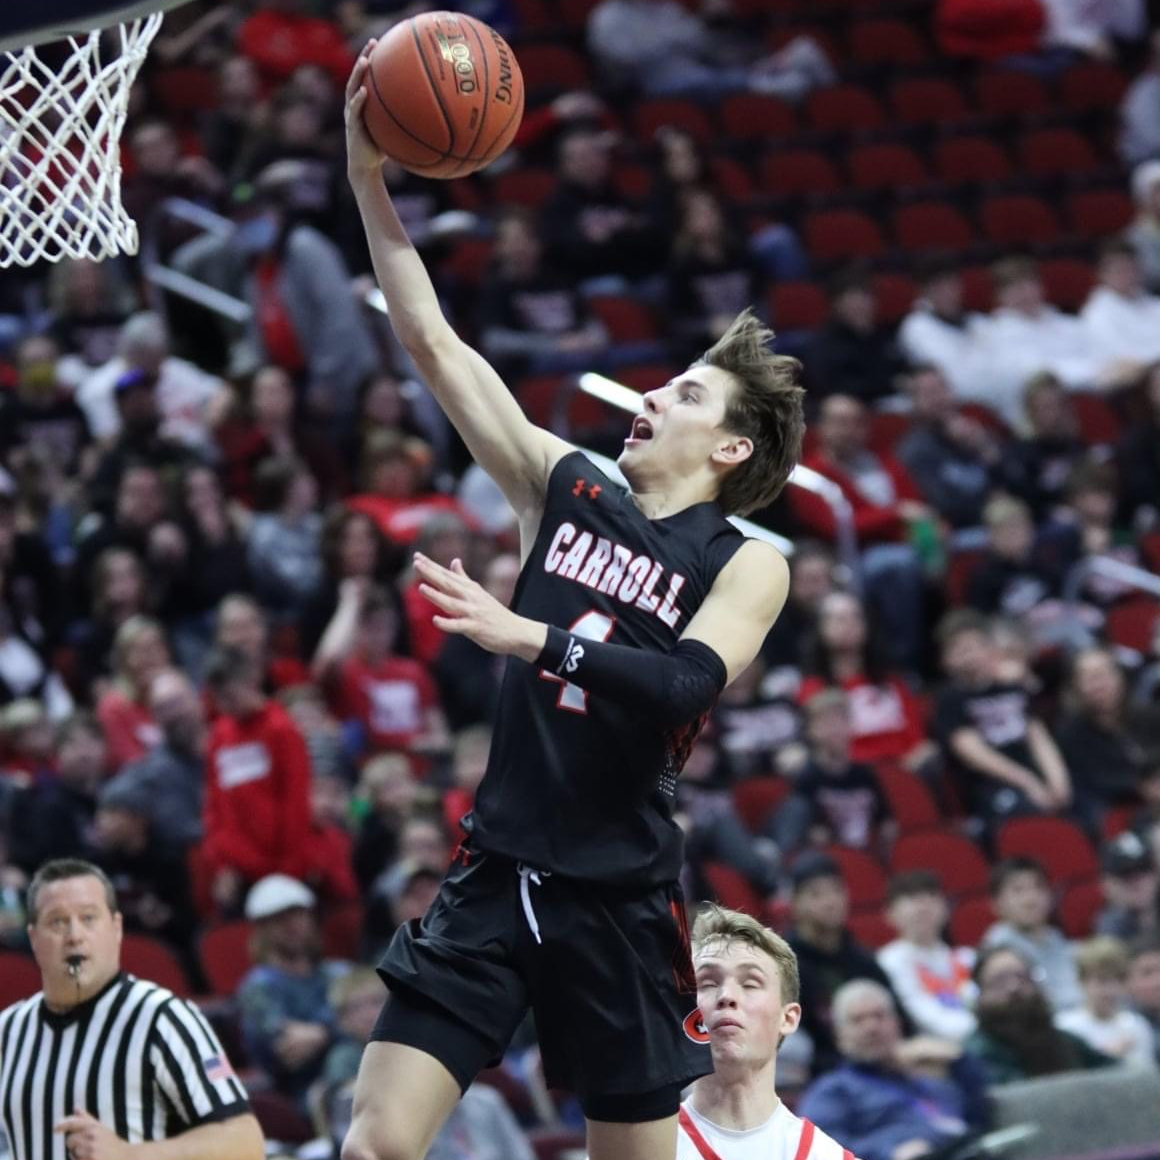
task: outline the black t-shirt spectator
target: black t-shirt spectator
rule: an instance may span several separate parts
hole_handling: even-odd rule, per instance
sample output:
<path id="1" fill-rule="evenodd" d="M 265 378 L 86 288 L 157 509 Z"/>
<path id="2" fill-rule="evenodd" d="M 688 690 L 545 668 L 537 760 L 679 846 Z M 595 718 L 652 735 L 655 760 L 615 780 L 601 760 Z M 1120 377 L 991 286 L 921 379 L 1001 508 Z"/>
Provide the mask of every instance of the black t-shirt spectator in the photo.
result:
<path id="1" fill-rule="evenodd" d="M 718 260 L 711 260 L 692 252 L 675 255 L 668 269 L 667 302 L 670 314 L 670 328 L 687 344 L 690 353 L 695 353 L 711 345 L 719 335 L 709 325 L 716 318 L 731 318 L 762 297 L 761 276 L 758 268 L 742 245 L 733 246 Z"/>
<path id="2" fill-rule="evenodd" d="M 835 394 L 849 395 L 868 405 L 897 392 L 893 380 L 903 370 L 903 364 L 892 340 L 880 329 L 867 334 L 856 331 L 839 318 L 831 318 L 817 333 L 805 357 L 810 395 L 815 403 L 824 397 Z"/>
<path id="3" fill-rule="evenodd" d="M 1004 488 L 1025 501 L 1031 508 L 1037 522 L 1049 515 L 1052 508 L 1063 501 L 1068 479 L 1074 466 L 1085 455 L 1086 447 L 1077 439 L 1049 438 L 1045 437 L 1014 441 L 1005 448 L 999 470 Z"/>
<path id="4" fill-rule="evenodd" d="M 89 429 L 84 413 L 72 398 L 62 393 L 40 405 L 33 405 L 15 392 L 0 393 L 0 455 L 7 455 L 15 448 L 35 448 L 48 453 L 56 464 L 68 474 L 75 472 L 81 450 L 89 441 Z"/>
<path id="5" fill-rule="evenodd" d="M 864 850 L 873 844 L 878 826 L 891 818 L 889 808 L 872 770 L 867 765 L 851 762 L 841 771 L 829 771 L 812 760 L 798 776 L 794 793 L 811 807 L 811 824 L 824 825 L 831 831 L 835 844 Z"/>
<path id="6" fill-rule="evenodd" d="M 646 276 L 664 261 L 660 235 L 645 212 L 619 195 L 612 187 L 593 190 L 562 181 L 543 211 L 543 231 L 550 259 L 567 279 L 582 279 L 608 275 L 622 275 L 629 278 Z"/>
<path id="7" fill-rule="evenodd" d="M 974 608 L 989 615 L 1000 614 L 1014 618 L 1022 617 L 1043 601 L 1057 594 L 1057 584 L 1052 571 L 1034 559 L 1019 562 L 988 553 L 972 573 L 968 585 L 968 603 Z"/>
<path id="8" fill-rule="evenodd" d="M 910 432 L 901 442 L 895 452 L 897 459 L 906 467 L 926 502 L 954 527 L 968 527 L 980 524 L 982 511 L 991 487 L 991 470 L 977 455 L 949 438 L 942 429 L 934 426 L 924 426 Z"/>
<path id="9" fill-rule="evenodd" d="M 843 932 L 842 943 L 836 951 L 828 951 L 804 940 L 796 930 L 790 930 L 786 939 L 797 955 L 800 977 L 801 1025 L 814 1044 L 813 1071 L 815 1075 L 838 1065 L 841 1061 L 834 1038 L 831 1012 L 833 996 L 843 984 L 855 979 L 868 979 L 878 982 L 893 994 L 893 987 L 872 952 L 859 944 L 848 931 Z M 903 1006 L 896 1000 L 895 1005 L 900 1014 L 906 1034 L 913 1033 L 913 1028 Z"/>
<path id="10" fill-rule="evenodd" d="M 733 777 L 740 777 L 770 772 L 774 755 L 783 747 L 799 741 L 802 735 L 802 715 L 799 705 L 789 697 L 759 698 L 744 704 L 719 703 L 713 715 L 713 728 Z"/>
<path id="11" fill-rule="evenodd" d="M 1055 739 L 1071 775 L 1077 794 L 1105 806 L 1130 803 L 1136 801 L 1138 782 L 1148 767 L 1148 744 L 1156 745 L 1157 737 L 1157 713 L 1135 714 L 1122 731 L 1109 730 L 1090 718 L 1080 714 L 1068 714 L 1061 717 L 1054 731 Z"/>
<path id="12" fill-rule="evenodd" d="M 1017 684 L 993 683 L 974 688 L 952 682 L 944 686 L 937 697 L 935 716 L 935 735 L 945 750 L 951 767 L 958 773 L 977 808 L 984 813 L 1003 812 L 1003 802 L 996 795 L 1005 794 L 1017 795 L 1018 791 L 963 765 L 950 747 L 951 738 L 959 729 L 968 728 L 976 730 L 988 745 L 1029 770 L 1036 770 L 1028 739 L 1031 717 L 1030 694 L 1027 688 Z"/>
<path id="13" fill-rule="evenodd" d="M 45 862 L 53 859 L 89 856 L 88 834 L 96 811 L 96 797 L 81 793 L 60 782 L 48 782 L 32 786 L 16 795 L 11 805 L 10 822 L 10 861 L 30 875 Z"/>

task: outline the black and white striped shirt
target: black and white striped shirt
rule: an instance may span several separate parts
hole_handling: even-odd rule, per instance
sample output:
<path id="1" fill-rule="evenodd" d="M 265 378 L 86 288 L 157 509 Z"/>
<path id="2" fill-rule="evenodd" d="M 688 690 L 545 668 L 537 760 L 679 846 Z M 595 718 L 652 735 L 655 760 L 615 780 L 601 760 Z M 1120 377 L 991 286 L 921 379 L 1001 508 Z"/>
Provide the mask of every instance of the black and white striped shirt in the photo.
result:
<path id="1" fill-rule="evenodd" d="M 216 1035 L 198 1010 L 166 989 L 121 972 L 95 997 L 61 1015 L 48 1010 L 40 994 L 0 1011 L 0 1116 L 15 1160 L 67 1160 L 64 1135 L 51 1131 L 56 1123 L 80 1107 L 130 1143 L 167 1138 L 197 1126 L 246 1113 L 249 1107 L 244 1089 L 232 1070 Z"/>

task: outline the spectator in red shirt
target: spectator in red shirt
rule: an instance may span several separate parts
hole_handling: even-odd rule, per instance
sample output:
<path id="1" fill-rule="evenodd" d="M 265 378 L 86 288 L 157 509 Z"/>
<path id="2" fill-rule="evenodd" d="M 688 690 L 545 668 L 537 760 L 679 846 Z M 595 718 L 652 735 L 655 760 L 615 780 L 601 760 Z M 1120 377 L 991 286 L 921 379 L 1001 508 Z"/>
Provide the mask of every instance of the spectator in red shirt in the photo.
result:
<path id="1" fill-rule="evenodd" d="M 398 433 L 380 431 L 370 436 L 364 445 L 363 492 L 346 501 L 348 508 L 369 514 L 389 541 L 401 547 L 412 545 L 428 519 L 435 513 L 449 512 L 466 521 L 467 515 L 455 497 L 432 491 L 430 484 L 432 457 L 431 449 L 423 440 Z"/>
<path id="2" fill-rule="evenodd" d="M 803 464 L 836 483 L 850 507 L 869 599 L 892 647 L 892 660 L 908 671 L 917 671 L 920 654 L 924 587 L 922 562 L 910 537 L 939 537 L 934 514 L 924 503 L 908 473 L 895 458 L 870 451 L 867 409 L 857 399 L 844 395 L 831 395 L 822 403 L 818 425 L 819 447 L 803 459 Z M 838 529 L 832 509 L 812 493 L 793 488 L 793 499 L 798 517 L 810 533 L 833 543 Z"/>
<path id="3" fill-rule="evenodd" d="M 305 13 L 303 0 L 265 0 L 261 7 L 241 25 L 238 36 L 238 48 L 242 54 L 254 61 L 267 83 L 278 83 L 288 80 L 301 65 L 314 64 L 325 69 L 340 88 L 344 86 L 355 61 L 337 25 Z"/>
<path id="4" fill-rule="evenodd" d="M 269 874 L 280 873 L 304 879 L 311 872 L 311 768 L 305 741 L 284 708 L 268 698 L 262 689 L 263 671 L 256 659 L 237 649 L 219 648 L 207 662 L 206 681 L 221 711 L 213 726 L 208 749 L 204 839 L 201 854 L 215 905 L 223 914 L 237 913 L 248 886 Z"/>
<path id="5" fill-rule="evenodd" d="M 113 647 L 114 681 L 97 701 L 96 714 L 104 735 L 110 768 L 115 772 L 128 763 L 142 758 L 162 740 L 161 731 L 154 721 L 148 705 L 148 694 L 153 679 L 172 664 L 169 649 L 161 624 L 149 617 L 134 616 L 122 625 L 116 635 Z"/>
<path id="6" fill-rule="evenodd" d="M 313 676 L 327 685 L 335 713 L 341 719 L 358 722 L 363 728 L 370 751 L 401 750 L 426 753 L 446 751 L 448 735 L 433 679 L 421 663 L 393 654 L 399 626 L 399 612 L 385 591 L 358 580 L 346 580 L 341 587 L 338 606 L 314 657 Z"/>
<path id="7" fill-rule="evenodd" d="M 825 597 L 820 605 L 818 626 L 799 697 L 803 704 L 828 686 L 839 686 L 847 695 L 851 735 L 851 759 L 864 763 L 898 762 L 915 771 L 937 759 L 937 746 L 926 737 L 920 706 L 904 682 L 885 668 L 869 629 L 862 601 L 849 593 L 835 592 Z"/>
<path id="8" fill-rule="evenodd" d="M 411 576 L 402 591 L 412 657 L 426 665 L 434 664 L 446 639 L 445 634 L 434 625 L 434 619 L 439 613 L 438 608 L 421 594 L 417 579 Z M 450 568 L 454 560 L 467 558 L 470 547 L 468 528 L 462 519 L 451 513 L 433 515 L 424 525 L 416 542 L 416 552 Z"/>

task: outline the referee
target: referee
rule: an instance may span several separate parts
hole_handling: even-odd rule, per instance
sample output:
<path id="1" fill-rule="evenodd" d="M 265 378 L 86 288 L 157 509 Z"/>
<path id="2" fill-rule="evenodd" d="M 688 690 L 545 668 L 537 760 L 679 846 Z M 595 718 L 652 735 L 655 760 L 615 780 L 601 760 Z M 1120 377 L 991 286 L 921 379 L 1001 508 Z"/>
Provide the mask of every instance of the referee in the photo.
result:
<path id="1" fill-rule="evenodd" d="M 195 1008 L 163 988 L 125 974 L 120 969 L 122 922 L 112 885 L 100 869 L 84 860 L 60 859 L 41 866 L 28 887 L 29 938 L 42 976 L 43 993 L 0 1011 L 0 1114 L 15 1160 L 261 1160 L 265 1150 L 258 1123 L 213 1031 Z"/>

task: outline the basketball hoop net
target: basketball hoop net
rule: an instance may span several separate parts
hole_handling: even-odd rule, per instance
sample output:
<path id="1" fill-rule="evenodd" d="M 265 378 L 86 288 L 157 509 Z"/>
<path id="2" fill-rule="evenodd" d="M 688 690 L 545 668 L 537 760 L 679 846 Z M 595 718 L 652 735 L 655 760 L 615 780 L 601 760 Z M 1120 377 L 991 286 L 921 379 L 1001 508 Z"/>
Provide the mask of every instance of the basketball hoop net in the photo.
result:
<path id="1" fill-rule="evenodd" d="M 71 54 L 59 69 L 45 62 L 35 46 L 0 54 L 0 268 L 68 258 L 102 259 L 121 253 L 137 253 L 138 230 L 121 203 L 120 137 L 125 122 L 131 87 L 163 18 L 159 12 L 140 19 L 67 39 Z"/>

